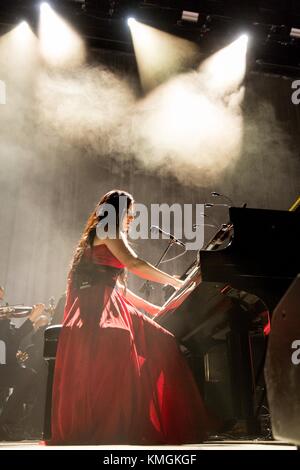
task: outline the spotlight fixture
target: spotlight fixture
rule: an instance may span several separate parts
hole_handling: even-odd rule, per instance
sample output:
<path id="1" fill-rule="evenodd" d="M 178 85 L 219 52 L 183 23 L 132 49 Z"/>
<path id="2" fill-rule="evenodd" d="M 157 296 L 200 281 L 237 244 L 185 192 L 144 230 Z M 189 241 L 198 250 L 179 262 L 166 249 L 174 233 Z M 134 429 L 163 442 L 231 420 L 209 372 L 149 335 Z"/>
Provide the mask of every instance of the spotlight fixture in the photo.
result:
<path id="1" fill-rule="evenodd" d="M 290 36 L 293 38 L 300 38 L 300 29 L 296 28 L 291 28 Z"/>
<path id="2" fill-rule="evenodd" d="M 40 3 L 40 10 L 42 11 L 46 11 L 50 10 L 50 6 L 47 2 L 44 2 Z"/>
<path id="3" fill-rule="evenodd" d="M 242 34 L 240 37 L 240 40 L 246 43 L 248 43 L 249 39 L 249 38 L 248 34 L 244 34 L 246 33 Z"/>
<path id="4" fill-rule="evenodd" d="M 29 27 L 28 22 L 26 20 L 22 20 L 19 25 L 19 28 L 23 30 L 24 31 L 28 29 Z"/>
<path id="5" fill-rule="evenodd" d="M 127 18 L 127 23 L 129 27 L 133 26 L 136 22 L 135 18 L 134 17 L 131 17 Z"/>
<path id="6" fill-rule="evenodd" d="M 181 20 L 184 21 L 192 23 L 197 23 L 199 18 L 199 13 L 197 12 L 187 11 L 183 11 L 182 13 Z"/>

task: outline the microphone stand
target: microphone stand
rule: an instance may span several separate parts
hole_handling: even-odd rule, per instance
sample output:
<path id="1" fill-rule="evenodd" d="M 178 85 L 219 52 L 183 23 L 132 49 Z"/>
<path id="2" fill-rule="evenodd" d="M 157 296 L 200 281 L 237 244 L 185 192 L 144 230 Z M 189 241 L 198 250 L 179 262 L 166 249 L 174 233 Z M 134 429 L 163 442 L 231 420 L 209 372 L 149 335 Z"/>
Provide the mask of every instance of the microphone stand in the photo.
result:
<path id="1" fill-rule="evenodd" d="M 151 294 L 151 290 L 152 292 L 154 288 L 153 287 L 150 283 L 152 281 L 146 280 L 140 289 L 140 292 L 144 293 L 147 301 L 149 300 Z M 172 245 L 177 243 L 174 240 L 170 239 L 168 244 L 159 259 L 154 266 L 157 267 L 158 267 L 163 260 L 167 254 Z"/>

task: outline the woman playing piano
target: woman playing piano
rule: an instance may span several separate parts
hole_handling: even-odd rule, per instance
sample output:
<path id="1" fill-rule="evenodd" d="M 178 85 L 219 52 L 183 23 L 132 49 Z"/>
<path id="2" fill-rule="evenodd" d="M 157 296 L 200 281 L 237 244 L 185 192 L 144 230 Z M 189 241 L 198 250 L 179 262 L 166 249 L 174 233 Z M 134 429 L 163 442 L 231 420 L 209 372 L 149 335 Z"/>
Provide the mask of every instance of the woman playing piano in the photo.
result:
<path id="1" fill-rule="evenodd" d="M 182 281 L 163 272 L 138 257 L 128 244 L 127 237 L 128 228 L 133 218 L 134 202 L 131 195 L 123 191 L 114 190 L 104 195 L 89 218 L 75 253 L 68 278 L 67 293 L 63 325 L 59 340 L 54 380 L 52 418 L 52 444 L 177 444 L 191 442 L 199 442 L 205 438 L 208 427 L 207 414 L 192 375 L 172 335 L 140 312 L 138 307 L 156 315 L 158 307 L 145 301 L 125 288 L 123 293 L 118 287 L 124 268 L 142 278 L 180 288 Z M 115 208 L 117 237 L 99 236 L 99 228 L 104 220 L 104 211 L 100 210 L 108 204 Z M 126 199 L 126 205 L 123 211 L 119 209 L 121 197 Z"/>

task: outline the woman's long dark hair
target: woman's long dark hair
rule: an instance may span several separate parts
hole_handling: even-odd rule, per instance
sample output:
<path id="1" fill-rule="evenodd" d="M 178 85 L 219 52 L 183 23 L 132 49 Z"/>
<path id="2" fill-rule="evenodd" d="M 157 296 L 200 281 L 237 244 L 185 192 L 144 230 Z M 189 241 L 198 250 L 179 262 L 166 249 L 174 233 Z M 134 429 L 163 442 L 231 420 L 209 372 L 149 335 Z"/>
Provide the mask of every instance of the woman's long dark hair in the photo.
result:
<path id="1" fill-rule="evenodd" d="M 133 196 L 129 193 L 125 191 L 115 189 L 105 194 L 98 203 L 95 209 L 90 215 L 85 226 L 83 233 L 78 243 L 72 260 L 68 278 L 70 280 L 76 272 L 80 264 L 87 247 L 92 247 L 94 239 L 96 235 L 96 229 L 99 222 L 105 217 L 104 213 L 99 215 L 99 210 L 103 205 L 108 204 L 114 207 L 116 215 L 116 232 L 119 233 L 122 222 L 125 215 L 129 208 L 134 202 Z M 120 206 L 120 198 L 122 195 L 122 202 L 126 197 L 126 207 Z"/>

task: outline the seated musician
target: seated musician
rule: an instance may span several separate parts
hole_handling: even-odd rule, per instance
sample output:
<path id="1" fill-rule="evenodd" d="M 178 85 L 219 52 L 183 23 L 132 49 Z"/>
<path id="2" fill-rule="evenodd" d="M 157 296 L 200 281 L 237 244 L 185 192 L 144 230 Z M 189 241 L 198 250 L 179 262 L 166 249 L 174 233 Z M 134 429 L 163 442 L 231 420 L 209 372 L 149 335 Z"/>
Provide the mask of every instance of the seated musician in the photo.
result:
<path id="1" fill-rule="evenodd" d="M 0 389 L 6 392 L 9 388 L 13 388 L 13 393 L 4 401 L 2 411 L 0 417 L 0 439 L 5 440 L 14 440 L 19 437 L 16 431 L 19 423 L 23 415 L 23 404 L 30 400 L 30 396 L 35 385 L 35 381 L 36 373 L 31 369 L 20 365 L 17 357 L 21 340 L 29 333 L 34 330 L 34 323 L 44 310 L 44 304 L 36 304 L 33 308 L 27 320 L 17 329 L 4 314 L 0 316 L 0 341 L 5 347 L 0 366 Z"/>

